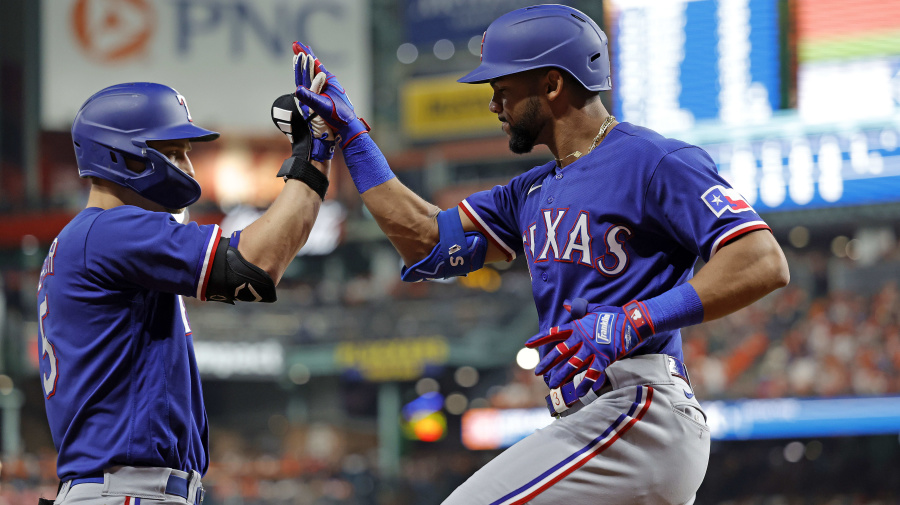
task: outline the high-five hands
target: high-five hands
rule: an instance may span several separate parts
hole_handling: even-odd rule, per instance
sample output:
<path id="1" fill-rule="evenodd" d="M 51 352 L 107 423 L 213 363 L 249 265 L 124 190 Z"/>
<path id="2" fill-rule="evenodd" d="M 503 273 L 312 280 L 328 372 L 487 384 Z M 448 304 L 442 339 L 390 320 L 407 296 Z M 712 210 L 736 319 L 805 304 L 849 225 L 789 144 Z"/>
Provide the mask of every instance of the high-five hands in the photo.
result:
<path id="1" fill-rule="evenodd" d="M 325 122 L 321 116 L 310 110 L 308 106 L 304 105 L 294 96 L 298 108 L 309 123 L 312 137 L 312 146 L 311 159 L 324 162 L 333 158 L 335 145 L 335 133 Z M 323 72 L 316 73 L 315 67 L 318 59 L 299 50 L 295 41 L 293 63 L 295 89 L 301 86 L 317 94 L 325 87 L 327 75 Z"/>
<path id="2" fill-rule="evenodd" d="M 329 127 L 336 131 L 342 148 L 363 133 L 371 131 L 365 121 L 357 117 L 353 106 L 344 89 L 333 74 L 329 72 L 315 56 L 310 47 L 298 42 L 293 42 L 293 49 L 295 56 L 295 82 L 297 86 L 295 95 L 301 106 L 306 107 L 322 118 Z M 320 75 L 325 75 L 325 87 L 320 91 L 315 91 L 314 84 L 320 80 Z"/>

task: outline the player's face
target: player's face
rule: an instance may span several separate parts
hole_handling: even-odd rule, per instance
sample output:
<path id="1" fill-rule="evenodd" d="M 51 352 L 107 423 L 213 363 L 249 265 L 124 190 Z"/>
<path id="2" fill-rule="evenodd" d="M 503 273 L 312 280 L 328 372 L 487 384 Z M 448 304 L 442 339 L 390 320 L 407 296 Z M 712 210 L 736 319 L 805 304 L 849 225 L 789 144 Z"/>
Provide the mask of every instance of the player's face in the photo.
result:
<path id="1" fill-rule="evenodd" d="M 509 137 L 509 147 L 511 151 L 517 154 L 529 153 L 537 143 L 544 124 L 541 112 L 541 101 L 534 95 L 535 87 L 533 75 L 526 72 L 502 77 L 492 80 L 490 84 L 495 92 L 488 108 L 497 115 L 502 124 L 502 129 Z"/>
<path id="2" fill-rule="evenodd" d="M 158 151 L 162 154 L 172 163 L 191 177 L 194 178 L 195 174 L 191 161 L 187 154 L 192 148 L 190 140 L 185 139 L 179 139 L 175 140 L 148 141 L 147 146 Z"/>

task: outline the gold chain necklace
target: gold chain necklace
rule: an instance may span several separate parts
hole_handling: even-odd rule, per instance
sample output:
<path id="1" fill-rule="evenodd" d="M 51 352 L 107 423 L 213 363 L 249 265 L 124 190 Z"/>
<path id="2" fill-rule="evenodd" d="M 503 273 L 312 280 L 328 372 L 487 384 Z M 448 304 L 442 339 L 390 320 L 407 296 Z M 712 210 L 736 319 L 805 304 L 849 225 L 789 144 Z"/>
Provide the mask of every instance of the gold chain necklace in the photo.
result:
<path id="1" fill-rule="evenodd" d="M 588 151 L 589 154 L 599 143 L 605 136 L 607 130 L 615 119 L 615 116 L 609 115 L 602 124 L 598 133 L 594 138 Z M 557 166 L 561 166 L 562 161 L 573 156 L 577 159 L 584 154 L 577 150 L 563 157 L 555 159 Z"/>

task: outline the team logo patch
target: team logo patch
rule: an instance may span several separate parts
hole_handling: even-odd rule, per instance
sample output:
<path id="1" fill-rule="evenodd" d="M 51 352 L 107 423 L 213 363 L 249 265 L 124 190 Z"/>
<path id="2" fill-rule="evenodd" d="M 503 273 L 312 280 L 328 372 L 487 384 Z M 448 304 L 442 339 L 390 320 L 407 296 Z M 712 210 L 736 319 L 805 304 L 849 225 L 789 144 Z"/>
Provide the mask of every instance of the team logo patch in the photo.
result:
<path id="1" fill-rule="evenodd" d="M 707 190 L 701 197 L 711 211 L 719 218 L 726 211 L 734 213 L 749 211 L 753 211 L 753 209 L 736 190 L 719 185 L 715 185 Z"/>
<path id="2" fill-rule="evenodd" d="M 607 345 L 611 343 L 613 333 L 615 326 L 616 315 L 612 313 L 602 313 L 597 321 L 595 339 L 598 344 Z"/>

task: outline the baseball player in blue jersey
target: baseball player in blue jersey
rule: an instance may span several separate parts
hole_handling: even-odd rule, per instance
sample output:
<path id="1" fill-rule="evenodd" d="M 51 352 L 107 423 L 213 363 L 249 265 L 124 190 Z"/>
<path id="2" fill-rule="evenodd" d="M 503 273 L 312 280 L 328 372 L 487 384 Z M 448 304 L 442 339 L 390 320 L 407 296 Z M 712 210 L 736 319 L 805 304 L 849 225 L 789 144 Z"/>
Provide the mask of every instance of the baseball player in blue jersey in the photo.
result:
<path id="1" fill-rule="evenodd" d="M 282 273 L 308 237 L 328 185 L 331 150 L 311 138 L 309 124 L 290 94 L 279 98 L 272 107 L 273 120 L 292 142 L 292 153 L 278 174 L 286 179 L 284 188 L 262 218 L 229 237 L 221 237 L 218 225 L 179 224 L 174 216 L 201 196 L 188 153 L 193 142 L 215 140 L 220 134 L 194 125 L 184 97 L 168 86 L 151 83 L 128 83 L 105 88 L 88 99 L 78 112 L 71 131 L 80 175 L 92 180 L 87 206 L 54 239 L 41 271 L 38 292 L 40 370 L 47 414 L 58 457 L 59 493 L 54 503 L 97 505 L 198 504 L 203 495 L 200 477 L 208 468 L 208 425 L 184 296 L 223 302 L 273 302 Z"/>
<path id="2" fill-rule="evenodd" d="M 526 153 L 539 143 L 547 146 L 555 159 L 513 178 L 509 183 L 472 195 L 445 212 L 419 198 L 396 179 L 341 87 L 306 45 L 295 44 L 301 63 L 296 70 L 297 98 L 324 118 L 337 134 L 351 175 L 364 202 L 404 260 L 403 280 L 417 281 L 463 275 L 493 261 L 509 261 L 523 255 L 529 266 L 540 331 L 524 344 L 540 350 L 541 359 L 535 371 L 548 382 L 547 410 L 558 419 L 510 448 L 474 474 L 446 500 L 446 504 L 692 504 L 708 465 L 709 431 L 683 361 L 680 328 L 725 316 L 789 282 L 786 260 L 765 222 L 721 176 L 705 151 L 633 124 L 617 122 L 603 107 L 598 92 L 612 88 L 606 36 L 588 16 L 567 6 L 542 5 L 509 12 L 493 22 L 483 36 L 481 65 L 459 81 L 490 84 L 494 93 L 488 109 L 499 118 L 513 153 Z M 311 82 L 323 73 L 328 83 L 320 94 L 310 90 Z M 698 257 L 707 263 L 693 276 Z"/>

